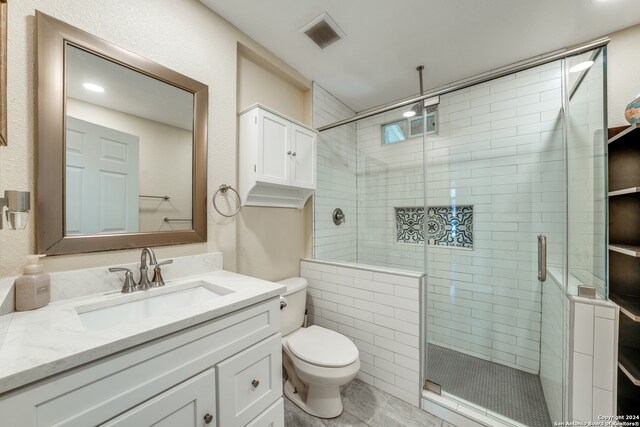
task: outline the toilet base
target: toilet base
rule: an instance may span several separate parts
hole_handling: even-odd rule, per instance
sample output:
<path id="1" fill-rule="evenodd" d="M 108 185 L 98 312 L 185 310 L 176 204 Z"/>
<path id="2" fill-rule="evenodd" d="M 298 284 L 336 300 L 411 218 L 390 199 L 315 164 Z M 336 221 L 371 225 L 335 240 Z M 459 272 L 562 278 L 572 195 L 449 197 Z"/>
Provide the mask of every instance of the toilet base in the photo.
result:
<path id="1" fill-rule="evenodd" d="M 286 397 L 307 413 L 318 418 L 334 418 L 339 416 L 343 411 L 343 406 L 339 386 L 308 385 L 308 392 L 306 402 L 303 402 L 299 394 L 295 392 L 294 386 L 287 380 L 284 386 L 284 393 Z"/>

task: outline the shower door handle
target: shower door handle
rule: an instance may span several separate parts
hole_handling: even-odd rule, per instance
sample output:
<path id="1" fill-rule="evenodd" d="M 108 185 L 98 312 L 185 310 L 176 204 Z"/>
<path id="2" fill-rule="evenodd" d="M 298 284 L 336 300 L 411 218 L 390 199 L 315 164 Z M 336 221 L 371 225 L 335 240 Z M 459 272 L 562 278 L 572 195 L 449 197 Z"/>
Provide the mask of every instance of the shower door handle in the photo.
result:
<path id="1" fill-rule="evenodd" d="M 547 250 L 546 235 L 538 235 L 537 240 L 538 238 L 538 272 L 537 279 L 542 282 L 546 281 L 547 269 Z"/>

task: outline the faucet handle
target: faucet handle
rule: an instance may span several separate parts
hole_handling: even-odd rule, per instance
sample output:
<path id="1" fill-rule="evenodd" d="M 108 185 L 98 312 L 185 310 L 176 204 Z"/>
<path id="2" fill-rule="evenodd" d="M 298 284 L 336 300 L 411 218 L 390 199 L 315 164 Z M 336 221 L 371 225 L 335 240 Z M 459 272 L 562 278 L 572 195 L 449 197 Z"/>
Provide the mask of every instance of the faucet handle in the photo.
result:
<path id="1" fill-rule="evenodd" d="M 151 286 L 155 287 L 160 286 L 164 286 L 165 284 L 161 272 L 161 266 L 165 265 L 170 264 L 174 261 L 172 260 L 166 260 L 155 265 L 153 278 L 152 281 Z"/>
<path id="2" fill-rule="evenodd" d="M 116 272 L 125 271 L 125 277 L 122 288 L 121 293 L 128 293 L 133 292 L 137 290 L 137 286 L 133 277 L 133 274 L 130 269 L 121 267 L 113 267 L 108 269 L 111 272 Z"/>

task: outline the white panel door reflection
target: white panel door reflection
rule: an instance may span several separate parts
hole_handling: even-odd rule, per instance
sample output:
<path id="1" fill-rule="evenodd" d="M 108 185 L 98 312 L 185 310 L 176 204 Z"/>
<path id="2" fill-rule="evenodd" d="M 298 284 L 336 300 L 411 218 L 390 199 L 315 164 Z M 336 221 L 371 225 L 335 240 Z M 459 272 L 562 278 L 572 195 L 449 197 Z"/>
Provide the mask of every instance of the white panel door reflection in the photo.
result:
<path id="1" fill-rule="evenodd" d="M 67 116 L 66 139 L 66 235 L 106 234 L 139 231 L 139 137 L 75 118 Z"/>

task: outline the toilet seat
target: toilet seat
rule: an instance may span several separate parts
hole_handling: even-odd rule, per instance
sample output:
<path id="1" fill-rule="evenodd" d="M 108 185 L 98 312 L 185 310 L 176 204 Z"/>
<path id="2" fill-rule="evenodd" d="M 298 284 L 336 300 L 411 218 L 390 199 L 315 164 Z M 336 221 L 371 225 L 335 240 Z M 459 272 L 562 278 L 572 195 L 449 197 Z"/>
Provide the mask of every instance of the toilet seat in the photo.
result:
<path id="1" fill-rule="evenodd" d="M 359 357 L 359 353 L 357 348 L 352 341 L 343 335 L 328 329 L 313 325 L 307 328 L 303 328 L 289 337 L 286 342 L 287 346 L 291 353 L 302 361 L 316 366 L 334 368 L 344 367 L 353 364 Z"/>

